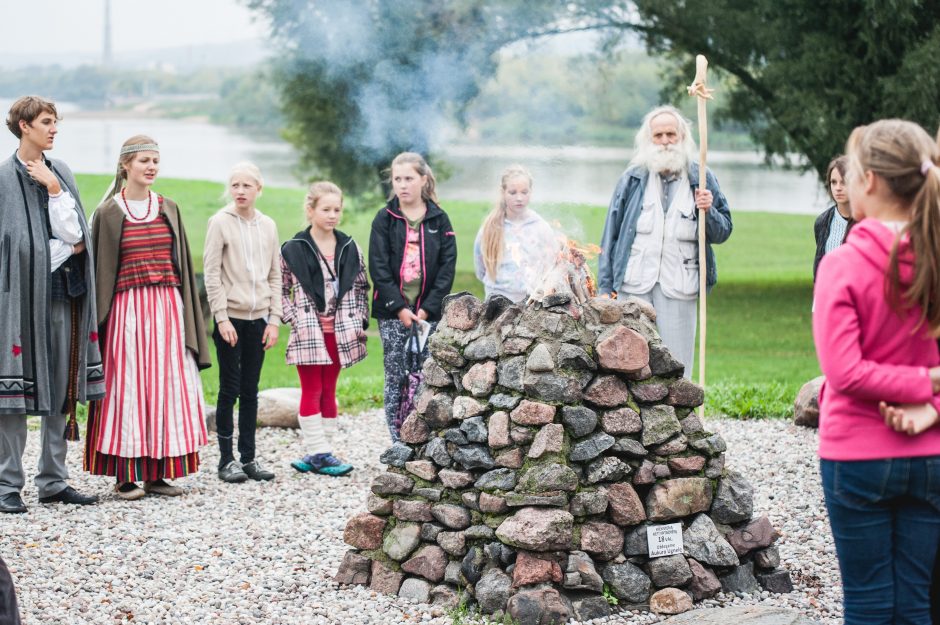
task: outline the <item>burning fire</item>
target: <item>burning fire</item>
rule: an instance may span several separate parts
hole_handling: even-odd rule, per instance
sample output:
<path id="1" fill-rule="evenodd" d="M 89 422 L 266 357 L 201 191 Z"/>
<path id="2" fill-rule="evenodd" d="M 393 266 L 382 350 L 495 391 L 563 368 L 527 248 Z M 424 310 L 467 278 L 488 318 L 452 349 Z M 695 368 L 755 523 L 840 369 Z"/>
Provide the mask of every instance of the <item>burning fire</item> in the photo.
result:
<path id="1" fill-rule="evenodd" d="M 549 306 L 564 304 L 581 305 L 596 295 L 596 283 L 587 261 L 600 253 L 601 248 L 592 244 L 580 244 L 573 240 L 565 238 L 561 242 L 561 247 L 550 269 L 531 294 L 528 303 Z"/>

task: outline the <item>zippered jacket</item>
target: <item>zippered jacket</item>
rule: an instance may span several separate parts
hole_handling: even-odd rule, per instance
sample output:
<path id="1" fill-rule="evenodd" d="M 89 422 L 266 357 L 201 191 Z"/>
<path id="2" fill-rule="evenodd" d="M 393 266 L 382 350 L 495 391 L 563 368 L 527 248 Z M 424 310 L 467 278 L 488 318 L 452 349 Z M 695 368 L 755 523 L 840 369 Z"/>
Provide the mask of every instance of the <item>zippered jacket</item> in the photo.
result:
<path id="1" fill-rule="evenodd" d="M 644 167 L 635 166 L 627 169 L 621 176 L 610 203 L 602 235 L 601 246 L 602 250 L 598 259 L 598 291 L 602 294 L 614 293 L 621 290 L 636 233 L 636 226 L 641 213 L 650 172 Z M 710 291 L 717 282 L 717 268 L 712 245 L 722 243 L 730 237 L 733 227 L 731 215 L 727 200 L 721 190 L 713 173 L 706 168 L 706 188 L 713 194 L 713 202 L 705 221 L 706 247 L 706 290 Z M 693 193 L 699 184 L 699 165 L 692 161 L 687 170 L 688 181 Z"/>
<path id="2" fill-rule="evenodd" d="M 232 318 L 250 321 L 265 317 L 270 324 L 279 325 L 281 316 L 281 275 L 279 257 L 279 238 L 275 222 L 269 217 L 256 210 L 256 216 L 249 221 L 242 218 L 233 207 L 223 207 L 208 220 L 203 261 L 205 286 L 210 309 L 217 323 Z"/>
<path id="3" fill-rule="evenodd" d="M 844 244 L 824 256 L 820 264 L 814 296 L 813 329 L 817 355 L 825 380 L 819 393 L 819 456 L 826 460 L 843 461 L 940 456 L 940 427 L 935 426 L 913 437 L 887 427 L 879 412 L 879 401 L 895 404 L 930 402 L 940 411 L 940 396 L 933 393 L 929 368 L 940 365 L 937 343 L 926 325 L 920 323 L 921 306 L 896 310 L 885 295 L 892 248 L 897 247 L 900 292 L 904 293 L 913 281 L 915 252 L 907 235 L 899 239 L 893 230 L 876 220 L 870 218 L 857 222 Z"/>
<path id="4" fill-rule="evenodd" d="M 326 365 L 333 364 L 326 347 L 318 315 L 326 311 L 324 276 L 311 240 L 308 227 L 281 246 L 282 295 L 283 322 L 291 325 L 286 356 L 288 365 Z M 365 330 L 368 326 L 368 285 L 363 257 L 358 245 L 347 235 L 337 230 L 335 234 L 337 241 L 334 257 L 334 272 L 339 281 L 334 320 L 334 330 L 341 367 L 348 367 L 366 357 L 366 339 Z"/>
<path id="5" fill-rule="evenodd" d="M 372 315 L 375 319 L 396 319 L 399 311 L 409 305 L 402 291 L 402 273 L 407 235 L 407 222 L 400 209 L 398 198 L 394 197 L 386 206 L 379 210 L 372 224 L 369 251 L 369 271 L 374 285 Z M 437 321 L 441 319 L 443 298 L 450 293 L 454 280 L 457 257 L 456 237 L 447 214 L 435 202 L 427 201 L 427 212 L 419 227 L 419 242 L 421 253 L 422 282 L 420 292 L 413 307 L 414 312 L 423 309 L 427 313 L 429 321 Z"/>

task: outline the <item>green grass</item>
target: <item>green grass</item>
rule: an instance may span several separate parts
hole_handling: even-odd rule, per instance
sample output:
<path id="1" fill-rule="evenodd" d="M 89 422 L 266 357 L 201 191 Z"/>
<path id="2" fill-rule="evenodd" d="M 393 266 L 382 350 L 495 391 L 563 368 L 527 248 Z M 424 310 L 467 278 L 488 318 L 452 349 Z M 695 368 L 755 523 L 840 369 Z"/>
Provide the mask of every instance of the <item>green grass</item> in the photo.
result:
<path id="1" fill-rule="evenodd" d="M 707 358 L 708 412 L 748 418 L 789 415 L 794 394 L 802 383 L 819 374 L 811 336 L 812 262 L 815 247 L 812 235 L 813 216 L 734 212 L 734 233 L 728 242 L 715 248 L 719 270 L 719 283 L 707 299 Z M 154 189 L 180 204 L 196 265 L 200 268 L 207 219 L 222 205 L 223 185 L 217 183 L 161 179 Z M 368 359 L 341 373 L 337 396 L 343 410 L 351 412 L 381 405 L 383 369 L 381 348 L 374 322 L 369 330 Z M 490 206 L 481 202 L 447 202 L 443 202 L 458 236 L 458 262 L 454 291 L 467 290 L 481 297 L 484 290 L 473 274 L 472 247 L 475 234 Z M 537 209 L 577 241 L 596 243 L 600 240 L 606 207 L 573 205 L 537 205 Z M 303 189 L 265 188 L 257 207 L 276 221 L 282 241 L 303 228 Z M 279 343 L 268 353 L 261 381 L 262 388 L 297 385 L 296 372 L 283 361 L 289 327 L 283 327 Z M 353 236 L 367 253 L 369 229 L 378 205 L 359 206 L 350 199 L 341 229 Z M 78 182 L 89 214 L 110 180 L 105 176 L 79 175 Z M 217 368 L 202 372 L 207 401 L 215 402 L 218 387 Z"/>

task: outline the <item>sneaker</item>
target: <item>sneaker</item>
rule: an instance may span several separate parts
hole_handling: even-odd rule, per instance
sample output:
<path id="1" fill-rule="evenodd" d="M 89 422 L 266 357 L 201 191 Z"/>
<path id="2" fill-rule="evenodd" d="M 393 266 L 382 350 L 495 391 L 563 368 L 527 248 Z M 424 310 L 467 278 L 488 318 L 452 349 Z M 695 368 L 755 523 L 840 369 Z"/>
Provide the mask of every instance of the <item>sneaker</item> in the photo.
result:
<path id="1" fill-rule="evenodd" d="M 353 470 L 353 466 L 338 459 L 331 453 L 325 453 L 305 456 L 302 461 L 309 465 L 312 471 L 320 474 L 332 476 L 342 476 L 348 474 Z"/>
<path id="2" fill-rule="evenodd" d="M 219 469 L 218 476 L 222 481 L 229 483 L 240 483 L 244 482 L 248 479 L 248 475 L 244 472 L 240 464 L 234 460 L 232 460 Z"/>
<path id="3" fill-rule="evenodd" d="M 144 485 L 144 491 L 147 493 L 157 494 L 169 497 L 175 497 L 183 495 L 185 491 L 181 488 L 169 484 L 161 479 L 154 481 L 147 481 Z"/>
<path id="4" fill-rule="evenodd" d="M 136 484 L 132 482 L 123 482 L 115 485 L 115 493 L 120 498 L 129 501 L 137 500 L 145 496 L 145 491 Z"/>
<path id="5" fill-rule="evenodd" d="M 241 467 L 244 474 L 249 478 L 256 481 L 269 481 L 275 479 L 275 474 L 263 467 L 259 460 L 255 460 L 245 464 Z"/>

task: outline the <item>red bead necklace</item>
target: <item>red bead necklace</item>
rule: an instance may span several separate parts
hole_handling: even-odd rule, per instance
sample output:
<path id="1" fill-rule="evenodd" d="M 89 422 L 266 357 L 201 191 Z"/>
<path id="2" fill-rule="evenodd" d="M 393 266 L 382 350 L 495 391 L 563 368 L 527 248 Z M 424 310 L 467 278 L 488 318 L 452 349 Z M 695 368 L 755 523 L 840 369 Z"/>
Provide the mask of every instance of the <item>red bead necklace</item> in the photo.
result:
<path id="1" fill-rule="evenodd" d="M 148 202 L 146 211 L 143 217 L 136 216 L 130 208 L 125 196 L 126 187 L 122 187 L 121 192 L 121 197 L 124 203 L 126 211 L 130 217 L 136 221 L 144 221 L 149 215 L 152 204 L 152 195 L 148 190 Z"/>

